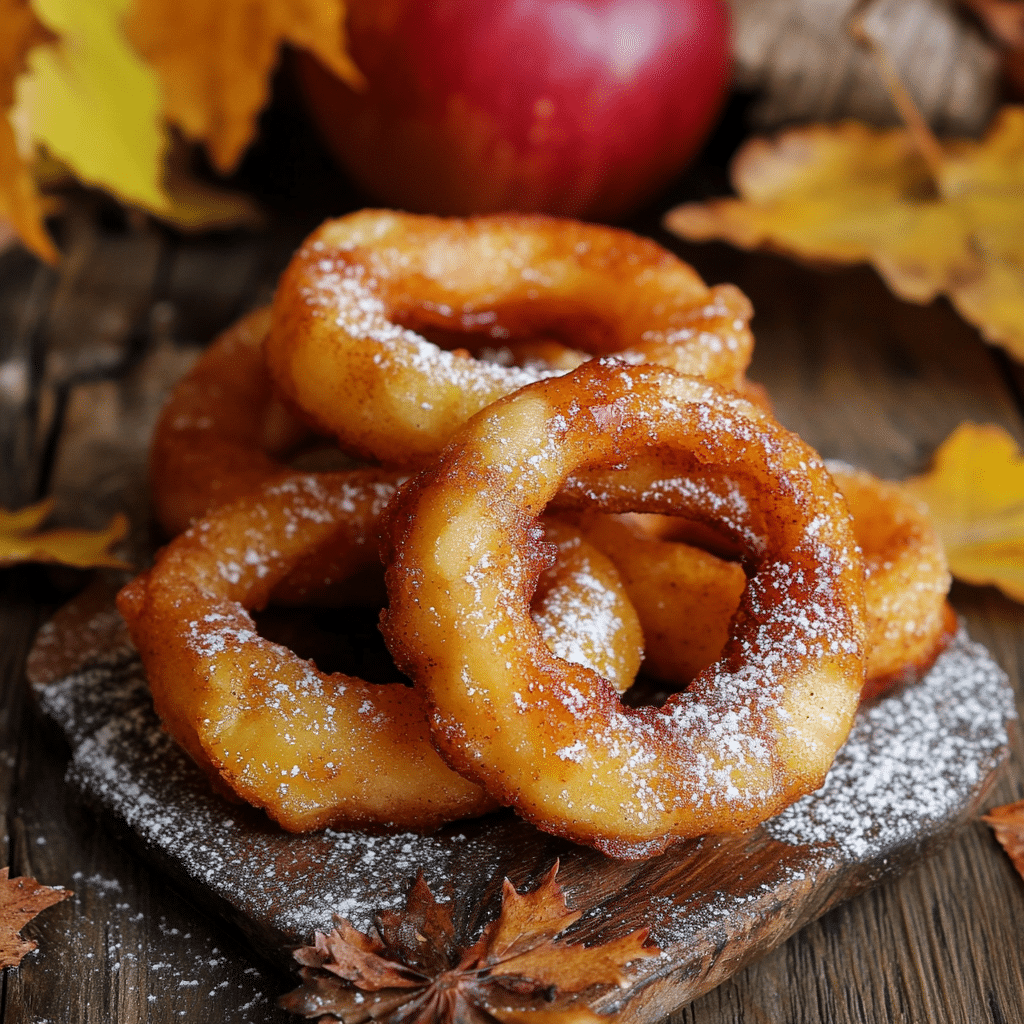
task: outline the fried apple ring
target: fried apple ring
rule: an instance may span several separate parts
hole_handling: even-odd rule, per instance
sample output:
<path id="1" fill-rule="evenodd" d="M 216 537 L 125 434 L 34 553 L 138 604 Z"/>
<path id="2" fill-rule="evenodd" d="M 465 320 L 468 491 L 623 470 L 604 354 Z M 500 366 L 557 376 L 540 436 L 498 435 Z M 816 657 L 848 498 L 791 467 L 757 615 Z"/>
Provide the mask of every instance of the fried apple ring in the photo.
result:
<path id="1" fill-rule="evenodd" d="M 174 387 L 158 418 L 150 448 L 149 469 L 151 497 L 158 522 L 169 535 L 176 535 L 207 514 L 270 481 L 285 479 L 295 473 L 288 456 L 315 439 L 315 435 L 278 400 L 261 349 L 270 323 L 270 308 L 264 307 L 251 312 L 218 336 Z M 354 502 L 349 543 L 342 545 L 332 540 L 325 550 L 313 550 L 277 585 L 273 602 L 284 605 L 373 603 L 384 596 L 376 539 L 376 513 L 366 514 L 390 497 L 402 476 L 394 471 L 369 470 L 351 478 L 352 494 L 361 496 Z"/>
<path id="2" fill-rule="evenodd" d="M 259 636 L 248 610 L 264 607 L 280 581 L 313 550 L 351 546 L 353 506 L 366 506 L 363 490 L 353 485 L 350 474 L 291 475 L 222 508 L 180 535 L 161 553 L 154 567 L 122 589 L 117 601 L 145 665 L 155 705 L 167 729 L 210 776 L 293 832 L 333 825 L 366 825 L 426 829 L 491 808 L 493 800 L 447 767 L 431 747 L 422 698 L 404 685 L 374 685 L 350 676 L 322 673 L 311 663 Z M 621 673 L 635 672 L 641 656 L 639 627 L 610 563 L 570 528 L 558 524 L 551 530 L 560 558 L 548 572 L 545 623 L 575 655 L 617 672 L 619 685 L 629 685 Z M 584 615 L 580 626 L 573 619 L 582 603 L 571 599 L 585 579 L 582 606 L 611 579 L 620 591 L 591 604 L 600 629 Z"/>
<path id="3" fill-rule="evenodd" d="M 298 450 L 320 438 L 281 401 L 276 392 L 264 359 L 263 346 L 270 324 L 270 306 L 252 311 L 220 334 L 172 389 L 157 421 L 151 442 L 149 462 L 150 491 L 157 520 L 168 535 L 174 536 L 216 508 L 244 495 L 269 479 L 281 479 L 296 471 L 288 459 Z M 569 370 L 590 357 L 551 340 L 513 343 L 489 353 L 493 362 L 528 364 L 534 375 L 553 369 Z"/>
<path id="4" fill-rule="evenodd" d="M 426 697 L 434 742 L 450 764 L 539 827 L 622 858 L 648 857 L 682 837 L 750 827 L 820 785 L 853 720 L 864 678 L 863 568 L 844 501 L 815 453 L 756 406 L 710 383 L 661 368 L 597 359 L 562 377 L 532 384 L 474 416 L 433 465 L 402 487 L 385 512 L 384 545 L 389 602 L 381 627 L 392 655 Z M 627 708 L 597 674 L 555 658 L 542 642 L 527 613 L 538 570 L 534 520 L 573 473 L 578 493 L 612 511 L 668 511 L 712 524 L 742 544 L 750 578 L 721 658 L 661 708 Z M 692 479 L 690 492 L 676 486 L 667 500 L 659 485 L 668 476 Z M 729 501 L 743 508 L 743 521 L 728 516 Z"/>
<path id="5" fill-rule="evenodd" d="M 945 600 L 951 580 L 942 545 L 926 511 L 899 486 L 842 464 L 829 461 L 826 465 L 852 511 L 854 537 L 862 550 L 865 567 L 865 607 L 868 626 L 866 676 L 862 699 L 869 699 L 926 671 L 956 631 L 955 616 Z M 689 537 L 689 525 L 671 517 L 630 513 L 615 516 L 587 514 L 577 522 L 588 539 L 615 563 L 643 627 L 645 646 L 644 672 L 663 682 L 682 686 L 717 659 L 728 637 L 729 621 L 737 608 L 747 580 L 741 566 L 676 538 L 676 530 Z"/>
<path id="6" fill-rule="evenodd" d="M 867 679 L 861 699 L 870 699 L 903 682 L 910 681 L 928 669 L 957 632 L 956 616 L 946 599 L 952 581 L 944 549 L 926 508 L 897 483 L 880 480 L 871 474 L 836 462 L 826 463 L 847 502 L 853 517 L 854 534 L 863 552 L 865 564 L 865 601 L 868 630 Z"/>
<path id="7" fill-rule="evenodd" d="M 437 347 L 416 331 L 437 331 L 498 346 L 538 337 L 598 355 L 616 354 L 627 362 L 660 364 L 739 386 L 752 351 L 749 301 L 732 285 L 707 288 L 692 268 L 658 245 L 619 229 L 545 217 L 513 215 L 449 219 L 381 211 L 364 211 L 322 224 L 302 245 L 278 283 L 266 353 L 271 372 L 282 393 L 304 411 L 318 430 L 336 435 L 343 449 L 396 466 L 421 466 L 474 412 L 550 371 L 498 365 Z"/>
<path id="8" fill-rule="evenodd" d="M 640 621 L 613 561 L 588 542 L 576 528 L 550 518 L 544 522 L 544 540 L 556 549 L 551 565 L 541 572 L 531 604 L 531 617 L 548 649 L 556 656 L 568 662 L 588 666 L 609 682 L 615 692 L 623 693 L 632 685 L 643 659 L 643 634 Z"/>
<path id="9" fill-rule="evenodd" d="M 670 516 L 638 513 L 606 514 L 589 512 L 577 522 L 587 539 L 615 563 L 640 621 L 644 638 L 643 672 L 650 677 L 672 686 L 683 686 L 718 659 L 727 640 L 730 622 L 748 581 L 740 563 L 719 558 L 715 554 L 673 537 L 679 521 Z"/>
<path id="10" fill-rule="evenodd" d="M 215 508 L 237 498 L 272 478 L 281 478 L 295 472 L 287 463 L 287 454 L 309 437 L 310 431 L 277 398 L 263 356 L 262 345 L 270 324 L 270 308 L 264 307 L 251 312 L 217 337 L 173 389 L 157 421 L 150 449 L 149 472 L 152 500 L 158 522 L 169 535 L 176 535 Z"/>

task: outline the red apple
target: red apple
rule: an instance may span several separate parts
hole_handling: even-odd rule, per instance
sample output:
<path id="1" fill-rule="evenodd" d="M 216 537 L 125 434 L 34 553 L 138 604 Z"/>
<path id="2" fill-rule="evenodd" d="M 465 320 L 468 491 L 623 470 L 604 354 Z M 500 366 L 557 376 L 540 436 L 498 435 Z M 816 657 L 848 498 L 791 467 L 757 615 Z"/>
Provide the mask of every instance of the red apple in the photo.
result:
<path id="1" fill-rule="evenodd" d="M 354 92 L 305 54 L 300 57 L 299 77 L 316 121 L 337 157 L 361 186 L 380 201 L 409 210 L 453 214 L 516 209 L 606 220 L 622 217 L 670 179 L 693 156 L 711 128 L 727 88 L 729 72 L 729 20 L 725 0 L 349 0 L 350 52 L 368 80 L 364 92 Z"/>

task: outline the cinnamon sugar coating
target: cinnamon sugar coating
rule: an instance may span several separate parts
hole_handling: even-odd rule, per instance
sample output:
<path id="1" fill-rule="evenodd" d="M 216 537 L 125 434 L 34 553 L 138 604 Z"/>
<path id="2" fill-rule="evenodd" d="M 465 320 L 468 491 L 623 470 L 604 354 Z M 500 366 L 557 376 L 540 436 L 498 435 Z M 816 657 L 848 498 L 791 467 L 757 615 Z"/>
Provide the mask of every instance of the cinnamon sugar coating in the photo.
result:
<path id="1" fill-rule="evenodd" d="M 437 461 L 399 491 L 385 514 L 384 549 L 389 599 L 381 629 L 396 660 L 426 698 L 434 742 L 450 764 L 541 828 L 626 859 L 653 855 L 677 838 L 750 827 L 820 785 L 853 720 L 864 678 L 863 566 L 845 503 L 816 453 L 757 407 L 711 383 L 657 368 L 596 359 L 567 375 L 532 384 L 479 413 L 459 432 Z M 740 547 L 749 581 L 722 657 L 661 708 L 626 708 L 600 676 L 552 656 L 529 619 L 529 598 L 539 571 L 535 519 L 561 490 L 560 502 L 620 511 L 672 512 L 711 526 Z"/>
<path id="2" fill-rule="evenodd" d="M 291 832 L 343 825 L 425 829 L 485 811 L 495 804 L 481 789 L 449 769 L 432 748 L 422 697 L 402 684 L 380 685 L 338 673 L 326 674 L 287 649 L 260 636 L 248 611 L 264 607 L 283 580 L 314 551 L 335 564 L 377 559 L 376 524 L 395 488 L 379 469 L 339 474 L 297 474 L 268 484 L 195 524 L 160 553 L 154 567 L 122 589 L 117 601 L 145 666 L 155 705 L 167 729 L 222 788 L 265 811 Z M 620 689 L 631 684 L 642 654 L 639 626 L 612 565 L 569 527 L 556 524 L 549 540 L 537 538 L 538 569 L 545 574 L 540 626 L 560 643 L 562 652 L 614 677 Z"/>
<path id="3" fill-rule="evenodd" d="M 469 417 L 498 398 L 538 378 L 560 372 L 585 356 L 616 354 L 627 361 L 657 363 L 739 387 L 751 354 L 750 303 L 733 285 L 707 287 L 689 265 L 651 241 L 617 229 L 546 217 L 511 215 L 452 220 L 382 211 L 363 211 L 323 224 L 305 241 L 282 276 L 274 299 L 273 320 L 266 347 L 268 363 L 278 387 L 320 430 L 336 434 L 343 449 L 393 465 L 421 466 Z M 540 365 L 510 366 L 475 358 L 460 348 L 475 339 L 489 346 L 514 348 L 537 338 L 558 344 L 558 370 Z M 435 345 L 418 332 L 441 333 L 455 352 Z"/>
<path id="4" fill-rule="evenodd" d="M 865 567 L 865 606 L 868 626 L 865 700 L 926 670 L 955 633 L 955 621 L 945 600 L 951 580 L 942 545 L 926 511 L 897 484 L 885 482 L 864 471 L 831 462 L 826 465 L 851 510 L 855 538 L 862 550 Z M 578 520 L 586 536 L 616 564 L 641 621 L 645 638 L 644 672 L 664 682 L 682 686 L 717 658 L 727 639 L 730 621 L 747 582 L 741 566 L 691 544 L 691 525 L 674 517 L 628 513 L 617 516 L 589 513 Z"/>
<path id="5" fill-rule="evenodd" d="M 897 684 L 911 680 L 927 670 L 957 632 L 956 618 L 946 599 L 952 581 L 943 546 L 926 508 L 897 484 L 881 480 L 864 471 L 830 461 L 827 465 L 848 503 L 853 519 L 855 537 L 863 550 L 865 566 L 865 602 L 868 630 L 867 680 L 862 697 L 869 700 Z"/>
<path id="6" fill-rule="evenodd" d="M 149 474 L 152 500 L 158 522 L 170 536 L 176 535 L 216 507 L 232 501 L 271 478 L 287 476 L 294 471 L 286 462 L 287 454 L 309 436 L 310 430 L 278 400 L 263 357 L 262 345 L 270 324 L 269 306 L 252 311 L 219 335 L 172 390 L 157 422 L 150 447 Z"/>

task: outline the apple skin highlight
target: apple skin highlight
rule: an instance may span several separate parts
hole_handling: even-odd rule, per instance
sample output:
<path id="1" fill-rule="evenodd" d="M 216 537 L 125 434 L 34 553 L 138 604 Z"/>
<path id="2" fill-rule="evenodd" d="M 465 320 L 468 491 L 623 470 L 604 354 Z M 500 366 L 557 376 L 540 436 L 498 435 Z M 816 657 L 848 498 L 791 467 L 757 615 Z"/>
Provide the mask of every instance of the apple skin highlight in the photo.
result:
<path id="1" fill-rule="evenodd" d="M 351 0 L 348 25 L 351 53 L 367 80 L 366 89 L 354 92 L 305 53 L 298 54 L 297 73 L 313 117 L 334 155 L 369 196 L 399 209 L 450 215 L 518 210 L 598 220 L 620 220 L 665 184 L 694 156 L 715 122 L 730 81 L 728 5 L 715 0 Z"/>

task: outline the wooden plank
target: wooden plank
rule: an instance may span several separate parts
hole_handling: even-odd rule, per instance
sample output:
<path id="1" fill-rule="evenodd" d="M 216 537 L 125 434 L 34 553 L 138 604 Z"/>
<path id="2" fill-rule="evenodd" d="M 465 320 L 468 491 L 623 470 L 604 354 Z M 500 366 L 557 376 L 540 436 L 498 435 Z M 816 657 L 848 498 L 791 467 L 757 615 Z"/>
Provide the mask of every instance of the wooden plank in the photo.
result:
<path id="1" fill-rule="evenodd" d="M 8 571 L 0 583 L 0 750 L 5 755 L 0 758 L 0 813 L 5 824 L 10 822 L 15 803 L 14 792 L 18 769 L 25 750 L 21 726 L 27 710 L 24 664 L 36 631 L 45 619 L 48 610 L 55 607 L 52 601 L 47 603 L 25 601 L 26 596 L 40 597 L 45 589 L 39 586 L 30 569 Z M 6 828 L 0 835 L 3 863 L 11 860 L 11 837 Z"/>
<path id="2" fill-rule="evenodd" d="M 250 954 L 202 913 L 187 904 L 110 832 L 109 825 L 91 813 L 65 784 L 63 760 L 52 755 L 55 737 L 33 716 L 24 721 L 25 755 L 22 759 L 13 828 L 16 838 L 15 871 L 72 887 L 75 896 L 40 916 L 26 930 L 41 946 L 17 971 L 8 973 L 3 1016 L 4 1024 L 147 1022 L 151 1024 L 206 1020 L 259 1024 L 283 1019 L 273 1002 L 287 982 L 253 969 Z"/>
<path id="3" fill-rule="evenodd" d="M 192 244 L 176 248 L 172 256 L 162 301 L 170 308 L 170 333 L 178 344 L 203 347 L 228 324 L 266 298 L 267 283 L 275 278 L 265 270 L 266 240 L 247 234 L 213 239 L 196 239 Z"/>
<path id="4" fill-rule="evenodd" d="M 1002 424 L 1019 438 L 1024 437 L 1020 413 L 994 353 L 942 300 L 920 307 L 896 300 L 870 268 L 818 272 L 772 255 L 741 253 L 721 245 L 690 246 L 666 242 L 701 269 L 709 281 L 732 280 L 746 292 L 754 304 L 753 328 L 756 342 L 750 376 L 767 387 L 779 419 L 815 446 L 824 457 L 846 460 L 894 480 L 924 470 L 932 451 L 964 419 Z"/>
<path id="5" fill-rule="evenodd" d="M 59 282 L 49 308 L 46 327 L 47 357 L 46 382 L 53 385 L 114 370 L 126 357 L 129 347 L 146 328 L 149 305 L 166 272 L 167 250 L 160 234 L 143 226 L 117 230 L 101 228 L 86 211 L 75 207 L 69 221 L 71 242 L 62 263 Z"/>
<path id="6" fill-rule="evenodd" d="M 56 280 L 56 274 L 20 248 L 12 248 L 0 255 L 0 278 L 6 285 L 0 292 L 0 468 L 0 506 L 11 509 L 27 504 L 37 498 L 40 436 L 39 390 L 43 368 L 43 347 L 41 341 L 41 328 Z"/>
<path id="7" fill-rule="evenodd" d="M 250 956 L 224 930 L 183 902 L 162 877 L 144 866 L 71 792 L 63 779 L 68 749 L 25 701 L 24 659 L 39 623 L 86 581 L 88 574 L 30 567 L 3 571 L 0 598 L 0 809 L 7 827 L 1 839 L 14 875 L 31 874 L 48 884 L 65 884 L 76 896 L 39 916 L 24 931 L 41 946 L 17 971 L 6 972 L 0 1014 L 3 1024 L 149 1021 L 156 1024 L 211 1018 L 231 1022 L 280 1022 L 284 1017 L 273 1002 L 288 983 L 254 969 Z M 37 363 L 35 387 L 44 389 L 40 421 L 18 462 L 0 463 L 4 494 L 32 497 L 42 454 L 37 433 L 63 426 L 54 475 L 64 520 L 96 525 L 113 511 L 133 504 L 118 482 L 137 470 L 144 440 L 164 389 L 195 354 L 158 337 L 140 376 L 157 388 L 113 380 L 88 381 L 90 376 L 118 373 L 148 325 L 152 302 L 174 289 L 161 281 L 162 242 L 154 231 L 100 232 L 89 218 L 72 217 L 63 280 L 16 250 L 3 256 L 4 288 L 0 294 L 0 335 L 4 356 L 26 353 Z M 137 543 L 149 544 L 145 498 L 136 485 L 134 522 Z M 115 422 L 130 428 L 128 436 L 110 428 Z"/>

